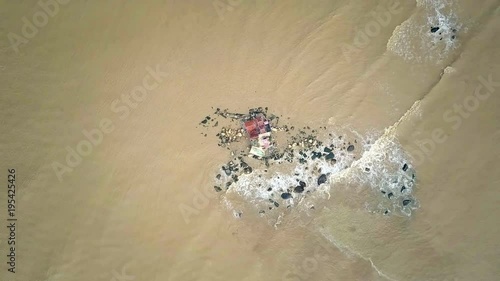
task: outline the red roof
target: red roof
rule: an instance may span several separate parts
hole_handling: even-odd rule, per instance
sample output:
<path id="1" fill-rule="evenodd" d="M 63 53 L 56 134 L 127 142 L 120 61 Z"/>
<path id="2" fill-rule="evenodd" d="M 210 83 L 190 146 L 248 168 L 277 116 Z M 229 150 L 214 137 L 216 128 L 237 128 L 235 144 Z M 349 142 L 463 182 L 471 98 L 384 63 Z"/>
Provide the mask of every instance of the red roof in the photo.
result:
<path id="1" fill-rule="evenodd" d="M 250 139 L 255 139 L 257 138 L 259 134 L 265 133 L 270 131 L 270 129 L 269 124 L 267 120 L 261 116 L 257 116 L 257 117 L 251 120 L 246 121 L 244 124 L 246 130 L 250 137 Z"/>

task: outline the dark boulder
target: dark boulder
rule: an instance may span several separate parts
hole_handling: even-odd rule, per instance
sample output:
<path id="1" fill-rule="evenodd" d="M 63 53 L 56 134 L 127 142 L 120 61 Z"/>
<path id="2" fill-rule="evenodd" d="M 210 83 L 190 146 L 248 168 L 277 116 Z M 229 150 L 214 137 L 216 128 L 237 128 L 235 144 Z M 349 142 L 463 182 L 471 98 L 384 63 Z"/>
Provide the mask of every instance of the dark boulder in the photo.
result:
<path id="1" fill-rule="evenodd" d="M 439 29 L 439 27 L 431 27 L 430 31 L 432 32 L 430 33 L 434 33 L 438 31 Z"/>
<path id="2" fill-rule="evenodd" d="M 325 158 L 327 160 L 334 159 L 335 155 L 332 153 L 330 153 L 326 155 Z"/>
<path id="3" fill-rule="evenodd" d="M 214 186 L 215 191 L 218 192 L 222 191 L 222 189 L 218 186 Z"/>
<path id="4" fill-rule="evenodd" d="M 407 171 L 408 167 L 409 166 L 405 163 L 402 168 L 403 171 Z"/>
<path id="5" fill-rule="evenodd" d="M 403 200 L 403 206 L 406 206 L 411 203 L 411 200 L 407 199 L 405 200 Z"/>
<path id="6" fill-rule="evenodd" d="M 311 154 L 311 159 L 313 160 L 317 158 L 321 158 L 322 157 L 322 153 L 320 152 L 314 152 L 314 150 Z"/>
<path id="7" fill-rule="evenodd" d="M 299 186 L 295 187 L 293 191 L 297 193 L 302 193 L 304 191 L 304 187 L 302 186 Z"/>
<path id="8" fill-rule="evenodd" d="M 349 152 L 354 150 L 355 146 L 354 148 L 354 145 L 350 145 L 347 147 L 347 151 L 349 151 Z"/>
<path id="9" fill-rule="evenodd" d="M 226 175 L 229 176 L 231 175 L 231 169 L 230 168 L 226 168 L 224 165 L 222 168 Z"/>
<path id="10" fill-rule="evenodd" d="M 234 182 L 238 182 L 239 177 L 236 175 L 232 175 L 232 178 Z"/>
<path id="11" fill-rule="evenodd" d="M 281 196 L 282 199 L 287 199 L 292 198 L 292 195 L 290 193 L 286 192 L 287 193 L 282 193 Z"/>
<path id="12" fill-rule="evenodd" d="M 326 182 L 327 180 L 327 178 L 326 174 L 321 174 L 318 179 L 317 182 L 318 186 Z"/>

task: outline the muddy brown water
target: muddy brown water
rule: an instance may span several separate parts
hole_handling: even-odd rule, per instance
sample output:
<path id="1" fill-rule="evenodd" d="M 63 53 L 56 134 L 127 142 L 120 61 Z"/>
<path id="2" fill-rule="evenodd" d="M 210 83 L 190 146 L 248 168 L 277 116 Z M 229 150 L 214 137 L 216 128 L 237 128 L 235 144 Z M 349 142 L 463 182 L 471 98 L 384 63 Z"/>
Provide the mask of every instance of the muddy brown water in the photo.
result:
<path id="1" fill-rule="evenodd" d="M 1 52 L 0 59 L 2 129 L 0 151 L 4 190 L 0 194 L 0 220 L 7 225 L 7 169 L 16 169 L 16 274 L 8 272 L 8 236 L 5 226 L 1 232 L 1 280 L 122 280 L 496 280 L 500 276 L 499 183 L 500 97 L 499 0 L 415 1 L 143 1 L 53 1 L 44 8 L 34 1 L 4 1 L 0 1 Z M 410 156 L 418 177 L 413 193 L 420 205 L 410 216 L 382 215 L 365 206 L 380 195 L 355 181 L 345 180 L 357 175 L 356 168 L 331 183 L 330 198 L 316 201 L 315 212 L 288 211 L 278 227 L 259 216 L 249 203 L 239 196 L 226 197 L 213 191 L 214 176 L 229 157 L 227 151 L 217 146 L 217 138 L 210 132 L 205 138 L 197 125 L 215 106 L 245 113 L 249 107 L 266 106 L 298 126 L 327 126 L 334 132 L 356 132 L 361 136 L 397 140 L 400 149 Z M 243 207 L 242 218 L 236 218 L 227 202 Z M 429 31 L 434 25 L 441 29 L 434 33 Z"/>

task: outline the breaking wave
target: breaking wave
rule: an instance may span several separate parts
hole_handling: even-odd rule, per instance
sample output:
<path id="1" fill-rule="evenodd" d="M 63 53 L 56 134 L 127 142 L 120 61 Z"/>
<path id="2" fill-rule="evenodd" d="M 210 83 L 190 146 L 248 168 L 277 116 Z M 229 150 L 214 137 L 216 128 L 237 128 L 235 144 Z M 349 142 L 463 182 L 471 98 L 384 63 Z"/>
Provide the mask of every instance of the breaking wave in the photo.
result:
<path id="1" fill-rule="evenodd" d="M 336 162 L 318 159 L 304 163 L 281 163 L 272 167 L 255 167 L 253 173 L 241 175 L 238 181 L 231 186 L 222 197 L 224 204 L 238 218 L 247 215 L 257 215 L 265 219 L 271 224 L 277 226 L 289 217 L 296 217 L 301 215 L 312 216 L 317 207 L 326 204 L 333 189 L 347 186 L 346 192 L 358 192 L 362 190 L 369 191 L 371 195 L 366 202 L 359 202 L 359 208 L 365 208 L 370 212 L 382 215 L 403 215 L 410 216 L 412 211 L 419 207 L 418 202 L 413 195 L 416 178 L 415 170 L 411 166 L 410 159 L 397 140 L 391 128 L 380 136 L 375 133 L 371 133 L 364 136 L 354 131 L 347 132 L 342 136 L 331 134 L 324 134 L 321 141 L 328 146 L 335 147 Z M 298 186 L 301 182 L 305 186 L 304 192 L 298 193 L 293 192 L 294 187 Z M 326 184 L 318 184 L 319 175 L 327 175 Z M 230 178 L 225 175 L 215 182 L 220 185 Z M 356 148 L 350 152 L 346 148 L 349 144 L 353 144 Z M 282 193 L 288 193 L 292 196 L 286 199 L 281 197 Z"/>

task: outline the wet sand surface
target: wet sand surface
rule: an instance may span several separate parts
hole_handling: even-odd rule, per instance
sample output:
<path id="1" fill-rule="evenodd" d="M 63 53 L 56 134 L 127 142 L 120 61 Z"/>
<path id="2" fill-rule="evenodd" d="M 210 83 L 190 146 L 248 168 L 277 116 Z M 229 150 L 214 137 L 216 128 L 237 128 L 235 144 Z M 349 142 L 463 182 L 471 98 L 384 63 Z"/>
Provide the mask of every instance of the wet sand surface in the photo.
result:
<path id="1" fill-rule="evenodd" d="M 16 274 L 8 272 L 7 256 L 2 254 L 1 280 L 473 280 L 496 280 L 500 273 L 499 181 L 500 97 L 499 0 L 415 1 L 179 1 L 61 1 L 46 22 L 25 34 L 23 17 L 33 24 L 35 13 L 46 10 L 33 1 L 0 1 L 1 52 L 0 61 L 2 131 L 0 146 L 2 179 L 6 184 L 8 169 L 16 168 Z M 328 127 L 322 138 L 327 142 L 329 133 L 358 139 L 354 157 L 343 153 L 348 168 L 333 166 L 325 189 L 303 201 L 294 201 L 294 207 L 261 216 L 255 202 L 263 198 L 244 193 L 255 186 L 240 186 L 222 193 L 214 192 L 214 177 L 230 158 L 228 150 L 218 146 L 215 131 L 198 126 L 200 121 L 219 107 L 241 112 L 262 105 L 297 126 Z M 418 203 L 408 216 L 398 212 L 402 202 L 385 198 L 378 189 L 395 176 L 390 167 L 407 160 L 417 176 L 412 192 Z M 6 223 L 8 191 L 0 192 L 0 220 Z M 8 251 L 8 232 L 1 231 L 1 253 Z M 90 144 L 85 136 L 94 133 L 103 137 Z M 393 212 L 383 215 L 379 207 L 394 207 Z M 291 173 L 289 168 L 279 168 L 271 173 Z M 366 165 L 373 165 L 371 174 L 362 173 Z M 264 168 L 256 165 L 254 175 Z"/>

